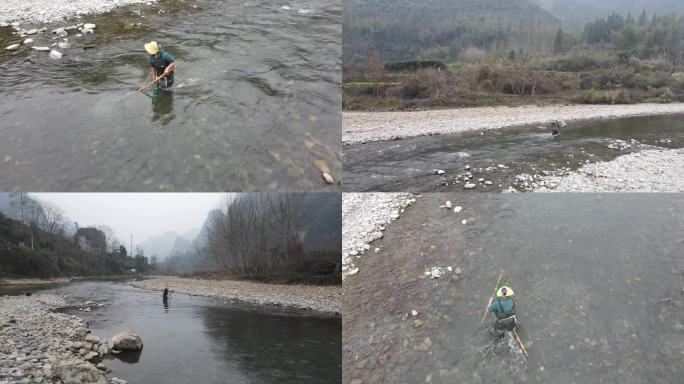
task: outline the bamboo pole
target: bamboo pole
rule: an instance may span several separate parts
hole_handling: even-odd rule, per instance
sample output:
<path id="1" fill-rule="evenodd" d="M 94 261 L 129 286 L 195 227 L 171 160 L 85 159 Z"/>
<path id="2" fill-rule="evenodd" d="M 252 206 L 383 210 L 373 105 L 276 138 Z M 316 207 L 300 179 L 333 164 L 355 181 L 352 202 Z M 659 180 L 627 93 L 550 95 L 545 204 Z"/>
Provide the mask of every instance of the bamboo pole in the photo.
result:
<path id="1" fill-rule="evenodd" d="M 496 291 L 498 287 L 499 283 L 503 276 L 503 273 L 501 273 L 498 280 L 497 279 L 497 283 L 495 287 L 494 294 L 491 296 L 490 297 L 488 302 L 485 308 L 484 313 L 482 318 L 481 323 L 483 323 L 485 319 L 488 312 L 487 311 L 488 308 L 492 301 L 493 296 L 496 295 Z"/>
<path id="2" fill-rule="evenodd" d="M 138 88 L 138 92 L 141 92 L 148 88 L 148 87 L 152 85 L 158 81 L 165 76 L 164 75 L 163 73 L 162 75 L 156 78 L 144 86 L 139 89 Z"/>
<path id="3" fill-rule="evenodd" d="M 516 339 L 520 346 L 526 358 L 528 357 L 528 353 L 524 345 L 518 335 L 514 327 L 513 332 L 514 334 Z"/>

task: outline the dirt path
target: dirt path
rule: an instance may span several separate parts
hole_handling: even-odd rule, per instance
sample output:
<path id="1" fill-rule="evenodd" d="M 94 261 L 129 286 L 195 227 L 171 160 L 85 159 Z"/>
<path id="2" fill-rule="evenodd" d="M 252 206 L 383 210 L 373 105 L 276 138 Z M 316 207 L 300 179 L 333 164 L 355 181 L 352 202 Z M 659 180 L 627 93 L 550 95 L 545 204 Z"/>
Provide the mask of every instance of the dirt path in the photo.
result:
<path id="1" fill-rule="evenodd" d="M 411 112 L 343 112 L 343 144 L 349 144 L 398 139 L 439 134 L 446 134 L 485 129 L 497 129 L 507 127 L 549 123 L 554 120 L 568 121 L 594 119 L 641 116 L 684 113 L 684 103 L 669 104 L 598 105 L 569 105 L 506 107 L 484 107 L 423 111 Z"/>

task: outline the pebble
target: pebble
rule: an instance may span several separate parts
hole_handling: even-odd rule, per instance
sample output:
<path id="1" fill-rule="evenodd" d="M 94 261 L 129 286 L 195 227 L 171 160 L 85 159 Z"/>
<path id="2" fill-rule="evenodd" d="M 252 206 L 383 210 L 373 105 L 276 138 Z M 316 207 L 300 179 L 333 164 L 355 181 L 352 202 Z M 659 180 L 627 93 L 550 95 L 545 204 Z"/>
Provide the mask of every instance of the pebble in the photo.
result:
<path id="1" fill-rule="evenodd" d="M 329 173 L 323 172 L 322 175 L 323 178 L 327 184 L 334 184 L 334 182 L 335 182 L 333 178 Z"/>

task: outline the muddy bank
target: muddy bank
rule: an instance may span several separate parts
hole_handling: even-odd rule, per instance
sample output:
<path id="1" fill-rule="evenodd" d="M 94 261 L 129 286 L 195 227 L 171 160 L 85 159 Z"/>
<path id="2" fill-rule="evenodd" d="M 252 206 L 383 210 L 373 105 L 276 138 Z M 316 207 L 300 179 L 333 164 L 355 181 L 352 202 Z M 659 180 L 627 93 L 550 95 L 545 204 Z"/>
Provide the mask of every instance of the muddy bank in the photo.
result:
<path id="1" fill-rule="evenodd" d="M 518 175 L 519 190 L 543 192 L 684 192 L 684 149 L 663 150 L 653 149 L 621 156 L 611 161 L 587 164 L 574 171 L 557 171 L 550 175 L 528 174 Z"/>
<path id="2" fill-rule="evenodd" d="M 317 286 L 268 284 L 245 281 L 223 280 L 209 280 L 173 277 L 160 277 L 131 283 L 132 285 L 139 288 L 161 292 L 165 288 L 169 288 L 171 292 L 189 294 L 189 295 L 214 297 L 254 304 L 280 306 L 329 313 L 339 313 L 342 305 L 342 286 Z"/>
<path id="3" fill-rule="evenodd" d="M 115 378 L 107 378 L 105 373 L 106 367 L 98 361 L 109 351 L 105 342 L 91 334 L 87 324 L 81 318 L 54 311 L 69 305 L 64 298 L 53 294 L 40 293 L 29 296 L 0 297 L 0 383 L 48 383 L 98 383 L 125 384 L 125 381 Z"/>
<path id="4" fill-rule="evenodd" d="M 0 25 L 15 22 L 21 22 L 37 24 L 44 24 L 59 21 L 63 19 L 82 16 L 80 15 L 103 13 L 118 7 L 129 5 L 142 4 L 151 5 L 159 0 L 53 0 L 49 1 L 41 0 L 3 0 L 0 6 Z"/>
<path id="5" fill-rule="evenodd" d="M 597 105 L 566 105 L 544 106 L 502 107 L 483 107 L 409 112 L 343 112 L 343 141 L 345 145 L 375 141 L 402 139 L 420 136 L 457 133 L 479 130 L 538 124 L 546 124 L 554 120 L 570 121 L 684 113 L 684 103 L 670 104 Z"/>
<path id="6" fill-rule="evenodd" d="M 627 194 L 607 196 L 603 194 L 434 194 L 424 195 L 373 244 L 382 250 L 358 260 L 360 272 L 345 279 L 343 314 L 343 375 L 345 383 L 500 383 L 607 382 L 643 383 L 657 377 L 661 383 L 676 383 L 683 368 L 680 357 L 684 350 L 684 284 L 681 254 L 684 202 L 678 194 Z M 481 322 L 484 307 L 500 272 L 505 272 L 519 298 L 518 318 L 529 356 L 525 363 L 518 362 L 487 333 L 493 318 Z M 458 213 L 443 207 L 447 200 L 464 208 Z M 425 274 L 437 267 L 450 267 L 437 277 Z"/>
<path id="7" fill-rule="evenodd" d="M 354 259 L 358 259 L 367 251 L 371 249 L 370 243 L 377 239 L 382 238 L 387 225 L 391 222 L 398 219 L 403 210 L 416 201 L 414 195 L 407 193 L 345 193 L 343 197 L 343 237 L 342 248 L 343 268 L 342 266 L 343 278 L 358 273 L 359 269 L 354 263 Z M 378 252 L 380 248 L 375 248 L 374 252 Z"/>

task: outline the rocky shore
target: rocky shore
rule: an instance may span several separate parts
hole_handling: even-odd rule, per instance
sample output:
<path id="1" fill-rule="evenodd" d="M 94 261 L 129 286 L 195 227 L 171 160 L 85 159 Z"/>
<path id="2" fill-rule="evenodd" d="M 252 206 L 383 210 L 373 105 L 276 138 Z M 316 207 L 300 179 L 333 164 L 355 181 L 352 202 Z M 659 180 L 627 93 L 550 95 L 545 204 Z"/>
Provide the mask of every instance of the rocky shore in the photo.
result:
<path id="1" fill-rule="evenodd" d="M 106 377 L 106 368 L 100 361 L 102 356 L 110 352 L 110 343 L 91 334 L 86 322 L 75 316 L 54 311 L 69 304 L 58 295 L 40 293 L 29 296 L 10 296 L 0 297 L 0 384 L 29 383 L 55 383 L 74 384 L 78 383 L 115 384 L 126 384 L 124 380 Z"/>
<path id="2" fill-rule="evenodd" d="M 416 201 L 415 195 L 408 193 L 344 193 L 343 198 L 343 205 L 342 209 L 343 227 L 342 251 L 343 263 L 342 269 L 343 279 L 348 276 L 356 274 L 359 270 L 354 263 L 354 258 L 360 258 L 362 254 L 371 249 L 370 242 L 383 237 L 383 232 L 391 221 L 397 220 L 404 209 Z M 378 247 L 373 252 L 379 252 Z"/>
<path id="3" fill-rule="evenodd" d="M 570 121 L 684 113 L 684 103 L 668 104 L 599 105 L 567 105 L 508 107 L 501 106 L 406 112 L 343 112 L 343 141 L 344 145 L 376 141 L 399 139 L 431 135 L 457 133 L 469 131 L 539 124 L 547 124 L 554 120 Z"/>
<path id="4" fill-rule="evenodd" d="M 216 280 L 174 277 L 159 277 L 131 283 L 136 287 L 149 290 L 160 291 L 168 287 L 172 292 L 181 293 L 197 296 L 205 296 L 214 297 L 254 304 L 280 306 L 336 314 L 340 313 L 342 302 L 342 286 L 332 286 L 290 285 L 260 283 L 247 281 L 227 280 Z"/>
<path id="5" fill-rule="evenodd" d="M 16 22 L 35 24 L 44 24 L 56 22 L 65 19 L 77 17 L 83 15 L 103 13 L 122 6 L 140 4 L 151 5 L 159 0 L 49 0 L 3 0 L 0 4 L 0 25 Z"/>
<path id="6" fill-rule="evenodd" d="M 68 283 L 74 279 L 68 278 L 51 278 L 47 279 L 27 278 L 4 278 L 0 280 L 0 285 L 22 286 L 23 285 L 42 285 L 64 283 Z"/>
<path id="7" fill-rule="evenodd" d="M 521 190 L 540 192 L 684 192 L 684 149 L 649 149 L 620 156 L 611 161 L 586 164 L 576 170 L 559 170 L 547 175 L 519 175 L 517 179 L 526 181 Z"/>

